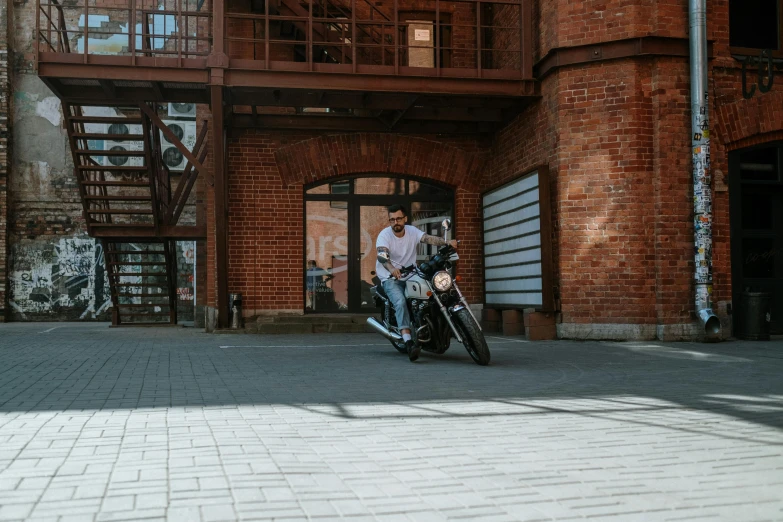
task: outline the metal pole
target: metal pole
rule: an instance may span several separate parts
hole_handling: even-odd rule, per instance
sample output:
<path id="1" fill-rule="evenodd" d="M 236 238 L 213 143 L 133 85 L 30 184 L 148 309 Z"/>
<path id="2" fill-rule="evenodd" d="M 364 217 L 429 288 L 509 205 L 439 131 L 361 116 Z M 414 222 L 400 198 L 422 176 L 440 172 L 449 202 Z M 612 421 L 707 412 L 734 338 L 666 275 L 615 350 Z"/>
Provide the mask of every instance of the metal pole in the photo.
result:
<path id="1" fill-rule="evenodd" d="M 696 313 L 705 334 L 709 336 L 717 336 L 721 330 L 720 321 L 711 309 L 712 277 L 712 208 L 710 158 L 709 103 L 707 81 L 706 0 L 689 0 L 690 56 L 692 127 L 692 157 L 693 175 L 695 267 L 694 277 Z"/>

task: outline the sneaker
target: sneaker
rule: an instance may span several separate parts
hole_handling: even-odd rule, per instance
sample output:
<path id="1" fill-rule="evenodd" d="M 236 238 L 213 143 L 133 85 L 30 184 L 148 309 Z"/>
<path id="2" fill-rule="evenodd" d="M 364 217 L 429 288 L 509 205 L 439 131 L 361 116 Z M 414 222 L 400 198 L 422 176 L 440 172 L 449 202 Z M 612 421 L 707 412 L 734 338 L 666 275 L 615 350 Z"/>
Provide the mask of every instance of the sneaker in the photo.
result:
<path id="1" fill-rule="evenodd" d="M 419 356 L 421 349 L 415 342 L 411 340 L 406 342 L 406 346 L 407 352 L 409 356 L 409 360 L 412 362 L 417 360 Z"/>

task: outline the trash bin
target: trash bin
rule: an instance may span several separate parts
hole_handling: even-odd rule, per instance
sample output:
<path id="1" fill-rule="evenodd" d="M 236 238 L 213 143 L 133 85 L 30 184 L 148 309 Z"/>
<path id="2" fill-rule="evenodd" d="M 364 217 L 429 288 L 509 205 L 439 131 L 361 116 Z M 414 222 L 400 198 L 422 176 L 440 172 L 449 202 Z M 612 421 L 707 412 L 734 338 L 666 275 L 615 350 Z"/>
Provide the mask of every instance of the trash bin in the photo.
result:
<path id="1" fill-rule="evenodd" d="M 242 328 L 242 293 L 237 293 L 235 294 L 230 294 L 230 312 L 231 310 L 230 319 L 231 329 L 238 329 Z"/>
<path id="2" fill-rule="evenodd" d="M 742 294 L 742 303 L 741 314 L 742 325 L 741 338 L 747 340 L 770 340 L 771 302 L 771 294 L 762 292 L 756 292 L 744 291 Z"/>

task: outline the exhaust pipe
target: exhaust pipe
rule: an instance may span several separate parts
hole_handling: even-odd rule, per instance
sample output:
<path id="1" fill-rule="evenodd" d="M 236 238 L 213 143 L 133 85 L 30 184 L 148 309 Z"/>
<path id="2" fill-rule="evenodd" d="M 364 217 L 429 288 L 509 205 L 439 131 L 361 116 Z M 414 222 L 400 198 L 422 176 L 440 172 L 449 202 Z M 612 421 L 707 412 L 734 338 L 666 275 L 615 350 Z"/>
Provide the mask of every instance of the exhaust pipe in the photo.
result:
<path id="1" fill-rule="evenodd" d="M 391 341 L 398 342 L 402 341 L 402 337 L 398 334 L 389 331 L 374 318 L 371 317 L 365 322 L 380 334 Z"/>

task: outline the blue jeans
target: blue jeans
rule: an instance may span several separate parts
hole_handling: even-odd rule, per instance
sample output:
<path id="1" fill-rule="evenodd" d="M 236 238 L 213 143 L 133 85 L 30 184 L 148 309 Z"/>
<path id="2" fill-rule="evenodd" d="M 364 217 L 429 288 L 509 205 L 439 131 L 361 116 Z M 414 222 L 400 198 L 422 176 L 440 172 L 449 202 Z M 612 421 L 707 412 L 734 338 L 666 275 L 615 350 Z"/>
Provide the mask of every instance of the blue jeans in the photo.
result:
<path id="1" fill-rule="evenodd" d="M 406 286 L 405 282 L 390 278 L 382 282 L 383 289 L 394 307 L 398 328 L 401 330 L 406 329 L 410 330 L 410 319 L 407 307 L 405 291 Z"/>

